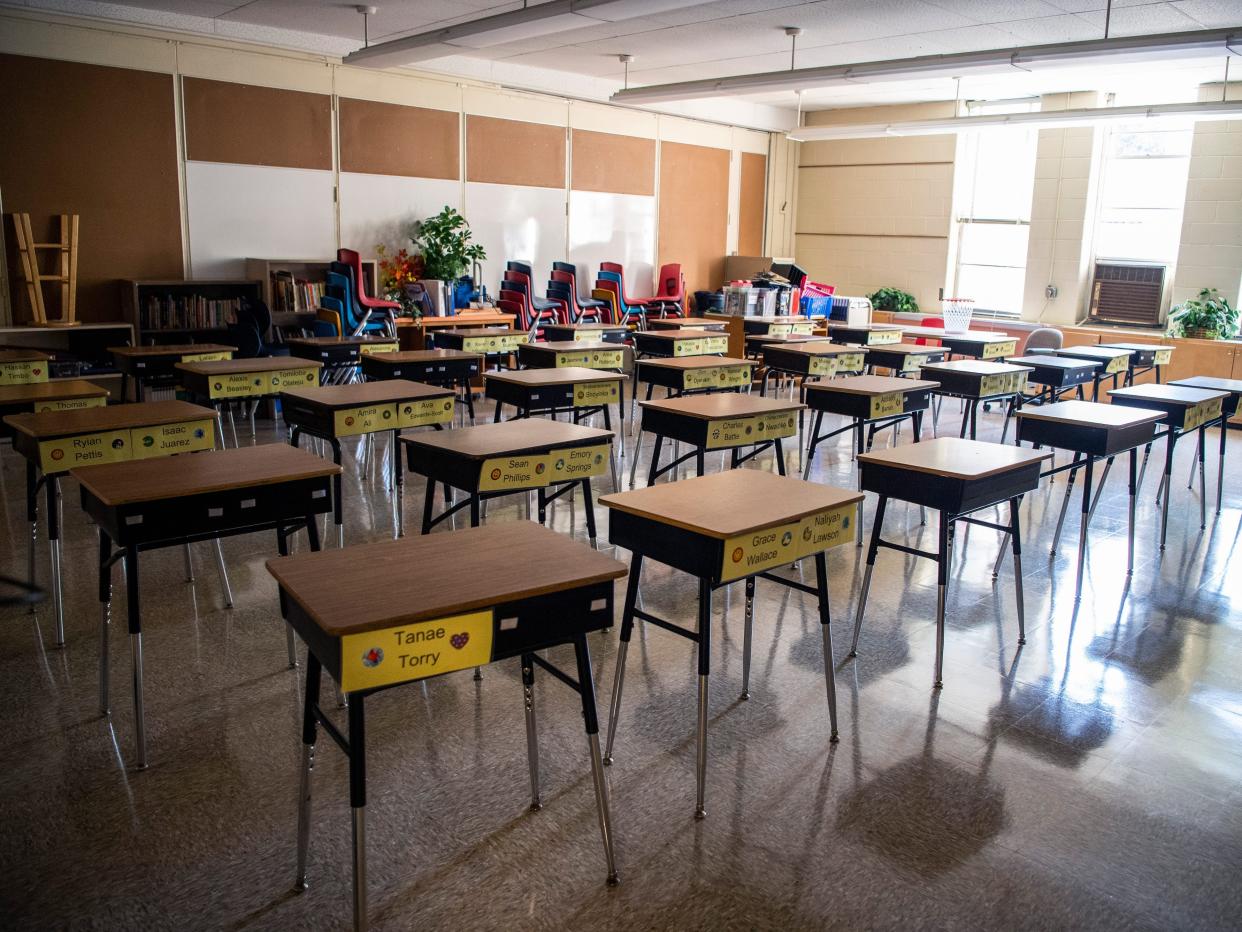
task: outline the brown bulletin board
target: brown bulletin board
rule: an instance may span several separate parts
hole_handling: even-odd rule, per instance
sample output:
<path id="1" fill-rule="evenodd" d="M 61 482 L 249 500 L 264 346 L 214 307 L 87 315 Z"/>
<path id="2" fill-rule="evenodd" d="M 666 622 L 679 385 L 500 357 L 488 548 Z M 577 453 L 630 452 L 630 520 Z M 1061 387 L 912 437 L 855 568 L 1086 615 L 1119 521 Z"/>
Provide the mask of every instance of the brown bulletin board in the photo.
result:
<path id="1" fill-rule="evenodd" d="M 741 158 L 738 255 L 759 255 L 763 250 L 763 240 L 766 185 L 766 159 L 765 155 L 743 152 Z"/>
<path id="2" fill-rule="evenodd" d="M 7 104 L 0 111 L 0 184 L 4 196 L 5 234 L 14 322 L 25 322 L 31 317 L 20 271 L 11 216 L 13 212 L 30 212 L 36 240 L 48 243 L 58 235 L 60 212 L 80 214 L 77 316 L 83 322 L 116 321 L 122 317 L 120 279 L 182 279 L 183 271 L 172 75 L 0 54 L 0 86 L 6 89 Z M 59 316 L 59 290 L 48 287 L 49 312 Z"/>
<path id="3" fill-rule="evenodd" d="M 457 112 L 430 109 L 347 98 L 340 98 L 339 103 L 341 171 L 388 175 L 455 180 L 459 179 L 459 116 Z"/>
<path id="4" fill-rule="evenodd" d="M 328 170 L 332 169 L 331 100 L 327 95 L 185 77 L 183 81 L 184 113 L 188 160 Z"/>
<path id="5" fill-rule="evenodd" d="M 564 188 L 565 182 L 566 131 L 564 127 L 472 115 L 467 115 L 466 131 L 467 181 L 553 188 Z"/>
<path id="6" fill-rule="evenodd" d="M 571 186 L 573 190 L 648 196 L 654 196 L 655 166 L 655 140 L 575 129 L 571 133 Z"/>
<path id="7" fill-rule="evenodd" d="M 658 264 L 681 262 L 688 290 L 713 290 L 721 286 L 727 238 L 729 172 L 730 154 L 728 150 L 675 143 L 661 142 L 660 187 L 658 218 Z"/>

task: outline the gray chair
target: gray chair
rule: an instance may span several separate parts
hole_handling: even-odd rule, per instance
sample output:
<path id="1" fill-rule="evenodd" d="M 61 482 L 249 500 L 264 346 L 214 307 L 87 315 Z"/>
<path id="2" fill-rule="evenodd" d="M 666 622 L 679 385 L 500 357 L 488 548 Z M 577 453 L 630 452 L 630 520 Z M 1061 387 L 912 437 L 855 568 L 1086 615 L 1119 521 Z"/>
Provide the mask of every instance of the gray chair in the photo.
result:
<path id="1" fill-rule="evenodd" d="M 1063 335 L 1060 330 L 1053 328 L 1038 328 L 1031 333 L 1026 342 L 1024 350 L 1024 355 L 1033 355 L 1050 354 L 1061 348 L 1063 344 Z"/>

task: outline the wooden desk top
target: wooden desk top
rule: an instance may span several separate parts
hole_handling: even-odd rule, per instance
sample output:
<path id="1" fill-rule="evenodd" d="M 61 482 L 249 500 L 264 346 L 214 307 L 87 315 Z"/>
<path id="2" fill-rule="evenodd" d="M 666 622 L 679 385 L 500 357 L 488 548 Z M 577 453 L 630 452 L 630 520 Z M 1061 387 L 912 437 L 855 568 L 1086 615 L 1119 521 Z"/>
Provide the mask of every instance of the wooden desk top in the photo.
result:
<path id="1" fill-rule="evenodd" d="M 924 370 L 954 372 L 984 376 L 1017 372 L 1028 372 L 1032 371 L 1030 367 L 1006 363 L 989 362 L 980 360 L 967 359 L 941 362 L 929 362 L 920 367 Z"/>
<path id="2" fill-rule="evenodd" d="M 196 453 L 176 458 L 175 469 L 164 459 L 135 460 L 126 462 L 82 467 L 72 470 L 71 475 L 108 508 L 150 501 L 160 501 L 240 488 L 260 486 L 333 475 L 341 472 L 340 467 L 320 457 L 285 444 L 264 444 L 254 447 Z"/>
<path id="3" fill-rule="evenodd" d="M 498 334 L 519 332 L 510 327 L 506 327 L 484 326 L 480 325 L 480 327 L 471 329 L 441 329 L 440 335 L 456 336 L 464 338 L 470 338 L 488 335 L 485 333 L 480 334 L 479 330 L 492 331 Z"/>
<path id="4" fill-rule="evenodd" d="M 1157 349 L 1174 350 L 1176 347 L 1171 344 L 1163 343 L 1106 342 L 1108 343 L 1103 343 L 1097 344 L 1103 347 L 1129 350 L 1133 352 L 1147 352 Z"/>
<path id="5" fill-rule="evenodd" d="M 625 344 L 619 343 L 610 343 L 602 341 L 593 341 L 579 340 L 577 341 L 547 341 L 535 343 L 524 344 L 522 348 L 527 348 L 531 351 L 564 352 L 585 351 L 595 351 L 599 350 L 616 352 L 625 349 Z"/>
<path id="6" fill-rule="evenodd" d="M 397 328 L 439 329 L 457 326 L 485 326 L 499 324 L 511 324 L 517 319 L 515 314 L 497 311 L 467 311 L 456 315 L 446 316 L 426 316 L 419 318 L 397 318 Z"/>
<path id="7" fill-rule="evenodd" d="M 670 357 L 650 359 L 644 359 L 637 361 L 640 367 L 651 367 L 681 370 L 722 367 L 731 367 L 752 366 L 756 364 L 751 360 L 717 356 L 693 356 L 689 357 Z"/>
<path id="8" fill-rule="evenodd" d="M 600 496 L 599 503 L 607 507 L 713 538 L 722 540 L 770 527 L 794 522 L 825 510 L 862 501 L 863 493 L 780 476 L 762 470 L 734 469 L 719 473 L 651 486 L 646 488 Z"/>
<path id="9" fill-rule="evenodd" d="M 45 361 L 51 359 L 50 355 L 35 350 L 15 349 L 0 349 L 0 364 L 9 363 L 35 361 Z"/>
<path id="10" fill-rule="evenodd" d="M 130 346 L 109 347 L 108 352 L 116 356 L 148 358 L 175 357 L 186 355 L 226 352 L 236 352 L 238 347 L 214 343 L 199 343 L 197 344 L 170 344 L 134 347 Z"/>
<path id="11" fill-rule="evenodd" d="M 1055 354 L 1063 356 L 1096 359 L 1108 361 L 1121 356 L 1128 356 L 1132 354 L 1132 350 L 1095 345 L 1079 345 L 1081 346 L 1065 347 L 1056 350 Z"/>
<path id="12" fill-rule="evenodd" d="M 675 398 L 638 402 L 642 408 L 707 420 L 741 417 L 800 410 L 807 406 L 800 402 L 732 392 L 692 395 Z"/>
<path id="13" fill-rule="evenodd" d="M 375 354 L 368 357 L 371 362 L 393 364 L 472 359 L 478 361 L 481 365 L 484 358 L 483 354 L 451 349 L 424 349 Z"/>
<path id="14" fill-rule="evenodd" d="M 641 336 L 649 338 L 657 338 L 671 341 L 697 339 L 718 339 L 722 337 L 722 332 L 718 330 L 711 331 L 687 328 L 678 330 L 658 331 L 649 330 L 640 332 Z"/>
<path id="15" fill-rule="evenodd" d="M 1017 411 L 1017 418 L 1061 423 L 1082 427 L 1097 427 L 1105 430 L 1120 429 L 1162 420 L 1165 416 L 1162 412 L 1138 408 L 1076 400 L 1068 400 L 1049 404 L 1023 408 Z"/>
<path id="16" fill-rule="evenodd" d="M 487 373 L 484 377 L 485 383 L 492 381 L 505 382 L 533 387 L 594 382 L 615 382 L 622 378 L 621 374 L 604 370 L 597 370 L 581 367 L 563 367 L 516 370 L 509 370 Z"/>
<path id="17" fill-rule="evenodd" d="M 1052 451 L 1038 451 L 994 443 L 947 437 L 942 437 L 871 453 L 859 454 L 859 462 L 899 468 L 921 473 L 962 480 L 974 480 L 1015 470 L 1053 457 Z"/>
<path id="18" fill-rule="evenodd" d="M 1229 393 L 1225 391 L 1212 390 L 1174 385 L 1149 383 L 1129 387 L 1109 390 L 1108 394 L 1112 397 L 1124 400 L 1132 398 L 1188 407 L 1210 400 L 1227 397 Z"/>
<path id="19" fill-rule="evenodd" d="M 395 379 L 338 385 L 316 386 L 285 390 L 280 394 L 313 406 L 334 410 L 364 406 L 454 396 L 454 390 L 403 379 Z"/>
<path id="20" fill-rule="evenodd" d="M 804 387 L 809 391 L 813 390 L 870 396 L 887 394 L 899 392 L 906 393 L 940 387 L 938 382 L 913 379 L 864 375 L 849 377 L 820 382 L 809 383 Z"/>
<path id="21" fill-rule="evenodd" d="M 188 372 L 206 376 L 258 372 L 282 371 L 291 369 L 322 368 L 322 364 L 317 361 L 303 359 L 298 357 L 280 356 L 246 359 L 239 359 L 177 363 L 175 368 Z"/>
<path id="22" fill-rule="evenodd" d="M 628 573 L 623 563 L 530 521 L 513 521 L 429 536 L 417 536 L 271 559 L 265 565 L 287 594 L 328 635 L 336 637 L 490 608 L 496 605 L 620 578 Z"/>
<path id="23" fill-rule="evenodd" d="M 401 442 L 440 450 L 470 459 L 484 460 L 492 457 L 533 452 L 565 445 L 610 442 L 614 436 L 612 432 L 543 418 L 523 418 L 503 422 L 445 431 L 401 433 Z"/>
<path id="24" fill-rule="evenodd" d="M 300 345 L 316 347 L 322 347 L 346 345 L 385 345 L 399 343 L 396 337 L 386 338 L 330 336 L 328 337 L 303 337 L 286 339 L 286 343 L 292 345 Z"/>
<path id="25" fill-rule="evenodd" d="M 1203 376 L 1195 376 L 1171 381 L 1169 385 L 1193 388 L 1228 392 L 1232 394 L 1242 394 L 1242 380 L 1231 379 Z"/>
<path id="26" fill-rule="evenodd" d="M 170 400 L 138 403 L 65 411 L 53 411 L 8 415 L 4 421 L 21 433 L 36 439 L 42 439 L 138 427 L 149 427 L 201 419 L 214 420 L 215 410 L 182 401 Z"/>
<path id="27" fill-rule="evenodd" d="M 13 404 L 36 403 L 40 401 L 59 400 L 93 397 L 109 397 L 109 390 L 86 380 L 76 379 L 66 379 L 53 381 L 5 386 L 0 386 L 0 406 Z"/>
<path id="28" fill-rule="evenodd" d="M 861 353 L 868 352 L 866 347 L 835 343 L 828 341 L 822 337 L 803 337 L 773 344 L 775 348 L 779 348 L 783 351 L 800 353 L 817 356 L 831 356 Z M 876 347 L 881 350 L 895 348 L 895 344 L 888 347 Z"/>
<path id="29" fill-rule="evenodd" d="M 1104 364 L 1099 360 L 1049 355 L 1011 357 L 1007 362 L 1014 364 L 1033 366 L 1041 366 L 1066 370 L 1076 370 L 1085 369 L 1093 371 Z"/>

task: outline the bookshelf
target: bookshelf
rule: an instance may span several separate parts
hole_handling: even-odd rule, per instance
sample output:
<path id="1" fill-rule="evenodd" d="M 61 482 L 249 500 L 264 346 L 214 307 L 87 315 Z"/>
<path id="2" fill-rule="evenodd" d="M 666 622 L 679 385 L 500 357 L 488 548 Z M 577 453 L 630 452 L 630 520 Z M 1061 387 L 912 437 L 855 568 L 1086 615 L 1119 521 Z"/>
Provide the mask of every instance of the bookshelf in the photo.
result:
<path id="1" fill-rule="evenodd" d="M 274 324 L 280 325 L 289 320 L 287 315 L 314 313 L 318 306 L 317 296 L 321 294 L 327 270 L 332 260 L 264 259 L 248 258 L 245 267 L 245 275 L 260 282 L 263 290 L 262 295 L 272 312 Z M 367 296 L 376 296 L 378 268 L 376 260 L 362 259 Z"/>
<path id="2" fill-rule="evenodd" d="M 235 321 L 237 310 L 243 298 L 256 299 L 261 295 L 261 282 L 254 280 L 143 280 L 124 282 L 125 318 L 134 328 L 137 345 L 149 343 L 181 343 L 194 342 L 200 338 L 221 337 L 229 324 Z"/>

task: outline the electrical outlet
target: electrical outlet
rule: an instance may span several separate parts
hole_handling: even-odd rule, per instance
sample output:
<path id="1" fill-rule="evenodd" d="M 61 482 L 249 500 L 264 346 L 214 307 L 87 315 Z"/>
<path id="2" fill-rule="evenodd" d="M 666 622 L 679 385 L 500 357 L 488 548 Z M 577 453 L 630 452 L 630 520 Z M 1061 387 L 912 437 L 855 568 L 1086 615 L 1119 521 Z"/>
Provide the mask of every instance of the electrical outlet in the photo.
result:
<path id="1" fill-rule="evenodd" d="M 1047 299 L 1051 300 L 1056 298 L 1059 292 L 1057 286 L 1052 284 L 1046 285 L 1045 294 Z"/>

